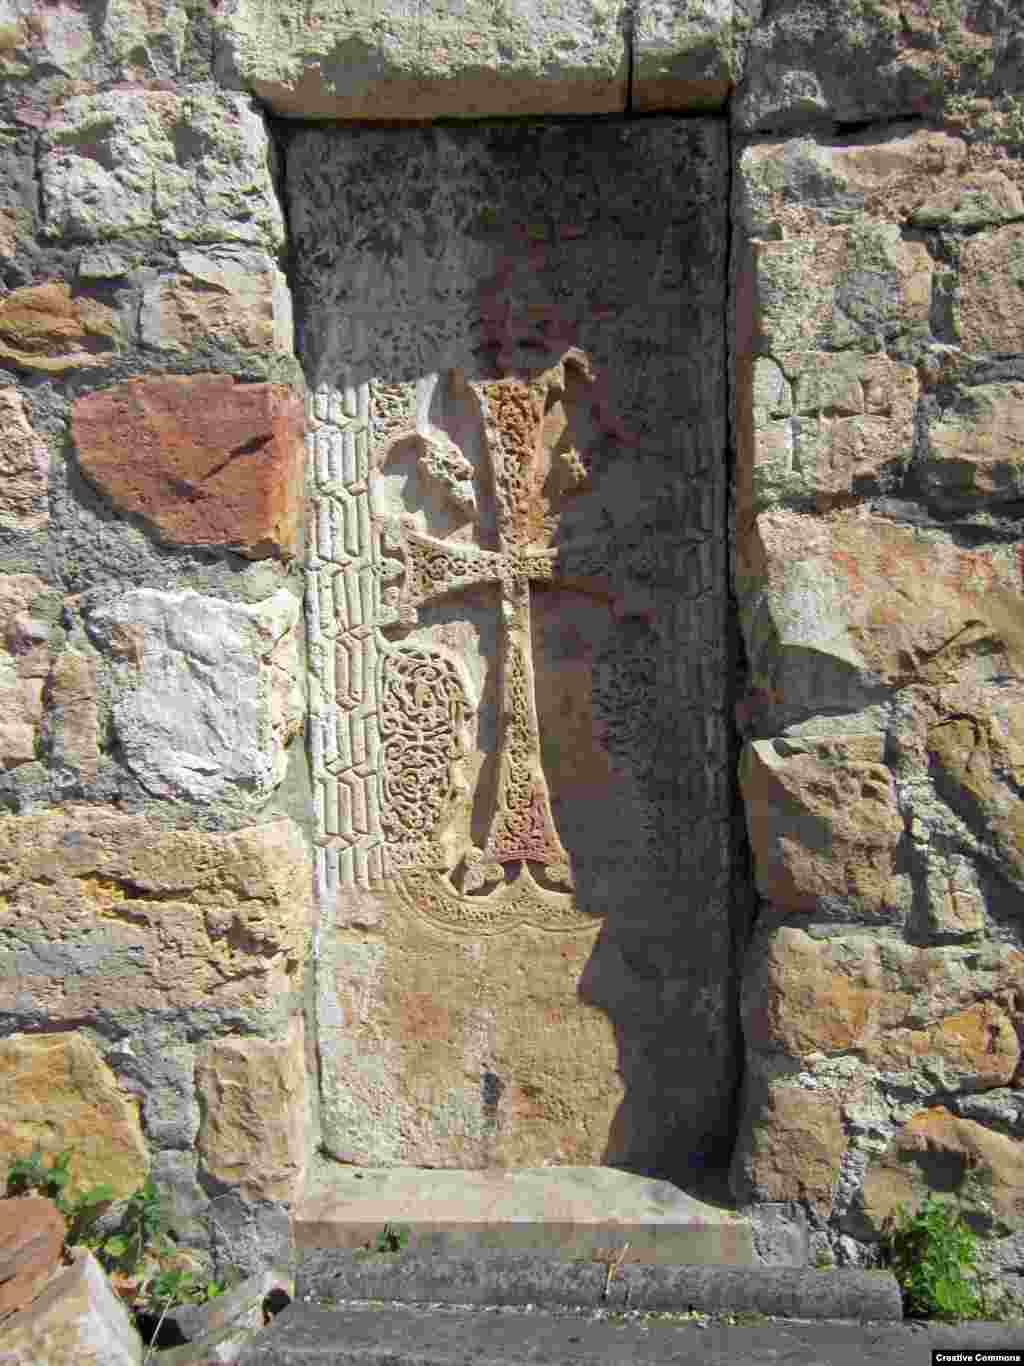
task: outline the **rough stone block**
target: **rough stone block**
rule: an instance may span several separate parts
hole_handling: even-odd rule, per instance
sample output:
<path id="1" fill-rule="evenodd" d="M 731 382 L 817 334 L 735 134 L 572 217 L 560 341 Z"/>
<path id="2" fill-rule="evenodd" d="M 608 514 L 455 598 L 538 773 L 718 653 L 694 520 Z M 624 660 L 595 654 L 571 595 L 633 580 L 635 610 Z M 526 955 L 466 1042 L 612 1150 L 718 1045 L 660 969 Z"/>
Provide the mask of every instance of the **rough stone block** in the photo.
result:
<path id="1" fill-rule="evenodd" d="M 915 207 L 909 216 L 913 224 L 925 227 L 945 227 L 968 230 L 997 225 L 1024 217 L 1024 199 L 1018 186 L 998 169 L 972 171 L 957 183 L 938 188 Z M 964 245 L 974 247 L 973 239 Z"/>
<path id="2" fill-rule="evenodd" d="M 301 1020 L 294 1020 L 286 1039 L 279 1041 L 238 1037 L 218 1040 L 211 1044 L 197 1064 L 196 1078 L 203 1116 L 196 1142 L 202 1168 L 216 1180 L 239 1190 L 246 1198 L 292 1203 L 298 1194 L 306 1165 L 306 1104 L 304 1034 Z"/>
<path id="3" fill-rule="evenodd" d="M 68 804 L 53 812 L 0 819 L 0 919 L 5 947 L 0 953 L 0 1010 L 34 1025 L 71 1026 L 87 1018 L 125 1034 L 185 1020 L 192 1031 L 231 1028 L 260 1032 L 279 1029 L 282 1013 L 287 1014 L 309 943 L 311 882 L 308 853 L 298 828 L 286 819 L 225 834 L 160 830 L 141 817 L 124 815 L 109 808 Z"/>
<path id="4" fill-rule="evenodd" d="M 247 97 L 197 88 L 185 94 L 161 90 L 119 89 L 93 95 L 71 95 L 51 117 L 44 132 L 40 171 L 47 236 L 88 243 L 135 233 L 161 233 L 178 240 L 197 243 L 235 242 L 277 249 L 283 242 L 283 220 L 270 177 L 267 137 L 263 122 Z"/>
<path id="5" fill-rule="evenodd" d="M 231 603 L 189 592 L 178 594 L 139 589 L 108 603 L 96 602 L 85 616 L 91 639 L 113 660 L 112 716 L 124 761 L 149 792 L 165 797 L 205 802 L 226 801 L 245 808 L 263 802 L 284 778 L 287 746 L 301 729 L 304 713 L 304 689 L 296 629 L 302 608 L 285 588 L 258 605 Z"/>
<path id="6" fill-rule="evenodd" d="M 0 1198 L 0 1322 L 9 1314 L 29 1304 L 59 1267 L 65 1232 L 65 1220 L 51 1200 L 36 1194 L 13 1198 Z"/>
<path id="7" fill-rule="evenodd" d="M 47 496 L 49 472 L 49 453 L 45 443 L 32 427 L 24 400 L 15 388 L 7 387 L 0 389 L 0 527 L 23 532 L 39 531 L 48 524 Z"/>
<path id="8" fill-rule="evenodd" d="M 749 1084 L 745 1110 L 733 1159 L 730 1179 L 734 1195 L 742 1202 L 805 1202 L 820 1216 L 828 1218 L 848 1141 L 834 1097 L 789 1085 L 773 1084 L 753 1102 L 753 1093 L 761 1089 L 757 1083 Z"/>
<path id="9" fill-rule="evenodd" d="M 162 1366 L 195 1366 L 195 1362 L 206 1357 L 211 1361 L 237 1361 L 243 1349 L 266 1325 L 265 1303 L 268 1297 L 286 1303 L 295 1296 L 295 1277 L 271 1268 L 252 1276 L 203 1305 L 174 1305 L 166 1321 L 177 1328 L 186 1341 L 177 1348 L 163 1349 Z"/>
<path id="10" fill-rule="evenodd" d="M 972 827 L 995 846 L 1004 872 L 1009 874 L 1018 886 L 1024 883 L 1024 821 L 1017 790 L 1024 768 L 1024 707 L 1018 706 L 1002 717 L 984 711 L 940 716 L 928 731 L 928 752 L 939 795 Z"/>
<path id="11" fill-rule="evenodd" d="M 1024 383 L 1009 383 L 960 387 L 953 405 L 942 410 L 928 428 L 927 458 L 921 463 L 921 478 L 925 497 L 931 505 L 945 512 L 962 512 L 1009 503 L 1016 504 L 1024 494 Z"/>
<path id="12" fill-rule="evenodd" d="M 737 222 L 747 238 L 777 239 L 806 236 L 809 229 L 840 223 L 861 214 L 893 221 L 916 220 L 919 212 L 927 218 L 958 211 L 962 195 L 970 203 L 969 177 L 984 172 L 972 172 L 972 154 L 964 140 L 949 133 L 896 123 L 881 140 L 874 129 L 849 138 L 831 139 L 803 132 L 784 139 L 757 139 L 740 146 L 735 162 Z"/>
<path id="13" fill-rule="evenodd" d="M 845 908 L 851 916 L 894 917 L 900 900 L 899 884 L 894 881 L 894 853 L 903 835 L 903 819 L 898 807 L 892 773 L 881 763 L 860 761 L 844 753 L 842 738 L 817 738 L 807 741 L 780 739 L 749 742 L 739 768 L 758 889 L 763 897 L 783 908 L 810 913 L 828 908 Z"/>
<path id="14" fill-rule="evenodd" d="M 291 300 L 285 277 L 266 254 L 237 252 L 206 255 L 196 252 L 181 252 L 176 272 L 163 275 L 145 291 L 140 316 L 140 331 L 143 344 L 165 351 L 187 353 L 216 347 L 241 352 L 259 351 L 291 354 L 293 339 Z"/>
<path id="15" fill-rule="evenodd" d="M 43 732 L 47 741 L 50 760 L 54 768 L 83 783 L 95 782 L 99 767 L 99 730 L 97 696 L 97 668 L 95 658 L 67 648 L 54 659 L 45 687 L 44 698 L 46 709 Z"/>
<path id="16" fill-rule="evenodd" d="M 750 405 L 753 443 L 750 498 L 756 509 L 787 499 L 813 505 L 820 510 L 854 492 L 863 497 L 893 487 L 905 472 L 913 455 L 915 410 L 919 386 L 915 369 L 881 356 L 865 356 L 855 352 L 823 353 L 783 353 L 774 360 L 762 356 L 755 362 L 753 395 L 740 392 L 740 407 Z M 770 393 L 763 392 L 771 374 Z"/>
<path id="17" fill-rule="evenodd" d="M 1020 1048 L 1014 1026 L 1002 1009 L 991 1002 L 983 1002 L 949 1016 L 924 1029 L 896 1030 L 867 1042 L 862 1051 L 865 1061 L 885 1074 L 891 1084 L 898 1085 L 904 1076 L 918 1072 L 909 1087 L 928 1094 L 938 1090 L 949 1092 L 983 1091 L 1008 1084 L 1015 1075 L 1020 1059 Z"/>
<path id="18" fill-rule="evenodd" d="M 733 0 L 701 0 L 697 5 L 685 0 L 642 0 L 634 9 L 632 40 L 633 57 L 632 106 L 635 112 L 722 108 L 731 90 L 740 64 Z"/>
<path id="19" fill-rule="evenodd" d="M 1 1349 L 4 1366 L 104 1366 L 141 1366 L 144 1347 L 124 1305 L 113 1291 L 93 1254 L 78 1248 L 72 1265 L 55 1276 L 35 1302 L 3 1323 Z"/>
<path id="20" fill-rule="evenodd" d="M 430 0 L 425 6 L 390 0 L 384 8 L 364 0 L 342 9 L 332 3 L 291 0 L 266 7 L 255 0 L 227 0 L 216 10 L 216 70 L 221 83 L 251 90 L 276 114 L 299 119 L 424 120 L 447 116 L 470 118 L 526 114 L 595 114 L 619 112 L 625 107 L 627 60 L 619 6 L 606 0 L 520 0 L 497 9 L 481 0 Z"/>
<path id="21" fill-rule="evenodd" d="M 734 106 L 734 117 L 740 129 L 772 131 L 829 120 L 844 124 L 941 114 L 945 97 L 957 89 L 983 95 L 1008 88 L 995 71 L 997 23 L 986 23 L 978 11 L 931 4 L 904 6 L 894 0 L 864 6 L 856 0 L 785 0 L 766 9 L 747 42 L 745 76 Z"/>
<path id="22" fill-rule="evenodd" d="M 80 468 L 92 484 L 119 510 L 145 518 L 168 543 L 229 546 L 248 558 L 294 554 L 302 511 L 302 407 L 300 398 L 286 386 L 274 384 L 238 384 L 227 375 L 207 375 L 142 378 L 86 395 L 73 403 L 72 430 Z"/>
<path id="23" fill-rule="evenodd" d="M 850 930 L 821 939 L 790 925 L 759 929 L 748 951 L 742 996 L 744 1034 L 752 1051 L 768 1056 L 783 1054 L 811 1067 L 825 1057 L 856 1059 L 908 1093 L 927 1096 L 939 1091 L 969 1093 L 1000 1087 L 1016 1074 L 1020 1052 L 1012 1019 L 990 996 L 1003 1001 L 1019 973 L 1019 963 L 975 962 L 976 973 L 965 976 L 964 967 L 971 950 L 946 947 L 915 948 L 893 939 L 878 940 L 865 930 Z"/>
<path id="24" fill-rule="evenodd" d="M 934 932 L 944 937 L 956 937 L 974 935 L 983 929 L 985 921 L 985 904 L 976 873 L 970 861 L 963 855 L 940 857 L 929 853 L 927 880 L 927 910 L 930 925 Z"/>
<path id="25" fill-rule="evenodd" d="M 866 705 L 879 682 L 951 683 L 958 678 L 982 682 L 1002 671 L 1009 681 L 1024 678 L 1024 644 L 1017 603 L 1022 588 L 1021 567 L 1015 546 L 996 544 L 966 550 L 938 532 L 922 537 L 915 528 L 858 510 L 835 513 L 827 520 L 778 509 L 757 515 L 748 533 L 737 535 L 737 591 L 754 686 L 771 692 L 783 706 L 810 714 L 835 706 L 854 711 Z"/>
<path id="26" fill-rule="evenodd" d="M 758 350 L 776 357 L 791 352 L 856 350 L 873 353 L 913 338 L 928 335 L 933 263 L 923 243 L 903 240 L 898 225 L 864 220 L 854 225 L 825 228 L 816 236 L 753 243 L 751 261 L 754 306 L 753 329 Z"/>
<path id="27" fill-rule="evenodd" d="M 176 0 L 79 0 L 74 4 L 54 5 L 36 0 L 12 0 L 5 8 L 3 61 L 5 77 L 10 81 L 30 80 L 52 90 L 98 80 L 146 81 L 179 75 L 189 17 L 187 8 Z"/>
<path id="28" fill-rule="evenodd" d="M 20 370 L 58 375 L 73 370 L 109 366 L 117 351 L 118 327 L 114 313 L 104 305 L 84 296 L 73 298 L 67 284 L 59 281 L 12 290 L 0 303 L 0 360 Z"/>
<path id="29" fill-rule="evenodd" d="M 36 743 L 43 711 L 43 688 L 49 665 L 48 626 L 30 615 L 29 606 L 47 587 L 42 580 L 31 574 L 0 575 L 0 767 L 10 769 L 33 761 L 36 754 Z"/>
<path id="30" fill-rule="evenodd" d="M 0 1168 L 6 1169 L 15 1157 L 26 1157 L 36 1145 L 49 1157 L 64 1149 L 72 1149 L 70 1172 L 72 1186 L 79 1190 L 100 1183 L 110 1184 L 118 1198 L 125 1198 L 142 1184 L 149 1162 L 137 1104 L 120 1086 L 94 1045 L 80 1033 L 66 1033 L 57 1035 L 13 1035 L 0 1041 L 0 1076 L 7 1105 L 0 1119 Z"/>
<path id="31" fill-rule="evenodd" d="M 1016 353 L 1024 349 L 1024 224 L 1014 224 L 969 237 L 963 244 L 960 262 L 959 282 L 954 305 L 954 315 L 961 344 L 973 353 Z"/>
<path id="32" fill-rule="evenodd" d="M 1004 1235 L 1024 1230 L 1024 1152 L 1019 1141 L 993 1131 L 969 1119 L 959 1118 L 943 1107 L 937 1106 L 917 1112 L 900 1128 L 883 1154 L 870 1164 L 864 1176 L 862 1214 L 871 1232 L 877 1236 L 886 1217 L 901 1203 L 913 1209 L 931 1192 L 939 1191 L 971 1224 L 985 1232 Z"/>

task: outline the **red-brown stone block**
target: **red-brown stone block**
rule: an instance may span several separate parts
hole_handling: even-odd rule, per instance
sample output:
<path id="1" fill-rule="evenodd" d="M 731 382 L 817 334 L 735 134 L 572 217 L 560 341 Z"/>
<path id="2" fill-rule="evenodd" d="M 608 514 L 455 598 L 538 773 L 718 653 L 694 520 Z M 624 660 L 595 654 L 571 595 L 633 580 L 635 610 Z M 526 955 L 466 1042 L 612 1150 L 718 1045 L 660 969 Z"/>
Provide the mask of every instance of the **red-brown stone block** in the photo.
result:
<path id="1" fill-rule="evenodd" d="M 250 559 L 294 555 L 302 508 L 303 413 L 300 397 L 283 384 L 240 384 L 224 374 L 141 378 L 79 398 L 73 407 L 72 430 L 82 473 L 118 510 L 145 518 L 165 541 L 178 544 L 227 546 Z"/>
<path id="2" fill-rule="evenodd" d="M 0 1320 L 10 1313 L 30 1303 L 58 1267 L 65 1234 L 65 1220 L 51 1200 L 38 1196 L 28 1196 L 0 1200 Z"/>

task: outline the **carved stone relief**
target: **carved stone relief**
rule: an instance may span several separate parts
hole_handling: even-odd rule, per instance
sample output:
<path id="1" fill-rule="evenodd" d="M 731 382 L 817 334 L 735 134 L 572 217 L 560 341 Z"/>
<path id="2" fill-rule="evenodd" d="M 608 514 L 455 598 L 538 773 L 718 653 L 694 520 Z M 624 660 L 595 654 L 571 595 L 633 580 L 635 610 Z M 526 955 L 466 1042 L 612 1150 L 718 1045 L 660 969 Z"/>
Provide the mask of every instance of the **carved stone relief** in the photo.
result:
<path id="1" fill-rule="evenodd" d="M 725 1126 L 732 1067 L 726 1008 L 730 800 L 725 733 L 724 397 L 718 365 L 725 259 L 704 213 L 720 224 L 723 144 L 710 124 L 596 132 L 515 129 L 300 135 L 289 161 L 305 302 L 311 510 L 308 598 L 320 929 L 318 1005 L 325 1144 L 339 1158 L 372 1164 L 475 1166 L 654 1161 L 656 1135 L 674 1135 L 685 1152 Z M 540 215 L 542 198 L 575 197 L 584 232 L 536 248 L 516 234 L 513 216 Z M 383 217 L 359 202 L 372 164 L 379 185 L 381 159 L 394 158 L 393 196 Z M 655 174 L 657 187 L 597 189 L 620 158 L 620 174 Z M 497 239 L 474 207 L 500 196 Z M 660 220 L 639 206 L 672 201 Z"/>

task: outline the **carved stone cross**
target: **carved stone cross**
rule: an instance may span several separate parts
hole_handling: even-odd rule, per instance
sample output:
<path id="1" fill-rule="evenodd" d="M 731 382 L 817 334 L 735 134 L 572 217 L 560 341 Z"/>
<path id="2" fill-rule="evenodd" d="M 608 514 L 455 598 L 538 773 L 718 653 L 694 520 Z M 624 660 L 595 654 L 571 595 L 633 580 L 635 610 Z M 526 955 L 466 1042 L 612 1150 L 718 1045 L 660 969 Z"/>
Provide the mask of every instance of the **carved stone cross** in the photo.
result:
<path id="1" fill-rule="evenodd" d="M 454 591 L 491 583 L 499 587 L 503 638 L 500 675 L 499 756 L 495 806 L 484 848 L 468 850 L 461 888 L 466 894 L 505 880 L 505 865 L 530 863 L 542 869 L 544 882 L 571 889 L 570 861 L 557 833 L 541 759 L 532 653 L 530 584 L 553 580 L 555 553 L 551 545 L 558 523 L 558 499 L 584 487 L 588 473 L 578 451 L 565 440 L 565 424 L 544 420 L 564 393 L 566 366 L 591 380 L 585 355 L 575 351 L 533 381 L 501 380 L 472 386 L 486 418 L 486 452 L 496 505 L 498 550 L 489 550 L 467 541 L 442 540 L 416 529 L 409 517 L 381 520 L 385 551 L 400 552 L 402 564 L 387 567 L 388 577 L 401 574 L 401 586 L 384 591 L 390 619 L 406 626 L 417 623 L 419 607 Z M 440 866 L 445 854 L 432 840 L 446 799 L 440 795 L 442 754 L 451 773 L 462 755 L 458 734 L 469 707 L 454 664 L 437 651 L 400 644 L 382 649 L 384 676 L 382 681 L 385 806 L 389 809 L 392 861 L 409 867 Z M 442 432 L 419 428 L 419 466 L 439 482 L 464 513 L 476 513 L 471 464 Z M 420 759 L 422 782 L 409 770 Z M 408 724 L 412 713 L 421 718 L 417 729 Z M 406 432 L 391 440 L 389 447 L 412 434 Z"/>

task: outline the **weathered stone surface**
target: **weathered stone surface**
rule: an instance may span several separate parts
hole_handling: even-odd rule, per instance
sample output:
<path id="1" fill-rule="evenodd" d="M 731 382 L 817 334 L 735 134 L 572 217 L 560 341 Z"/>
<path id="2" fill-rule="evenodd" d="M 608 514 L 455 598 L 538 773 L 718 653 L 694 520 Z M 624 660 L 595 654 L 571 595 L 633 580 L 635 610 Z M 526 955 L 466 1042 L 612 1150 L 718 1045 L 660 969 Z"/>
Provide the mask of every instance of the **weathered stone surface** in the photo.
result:
<path id="1" fill-rule="evenodd" d="M 54 659 L 45 687 L 44 697 L 46 709 L 44 729 L 48 744 L 50 762 L 55 769 L 85 783 L 96 781 L 99 762 L 99 734 L 97 696 L 97 672 L 95 658 L 67 648 Z"/>
<path id="2" fill-rule="evenodd" d="M 1024 678 L 1024 641 L 1018 612 L 1022 568 L 1014 546 L 995 544 L 963 549 L 938 530 L 927 534 L 857 509 L 824 519 L 779 510 L 758 514 L 748 535 L 738 534 L 736 578 L 753 686 L 779 700 L 779 707 L 817 712 L 837 705 L 855 710 L 864 705 L 880 684 L 951 684 L 964 673 L 980 681 L 1003 673 L 1008 680 Z"/>
<path id="3" fill-rule="evenodd" d="M 1001 21 L 985 23 L 982 10 L 950 6 L 882 0 L 867 6 L 856 0 L 834 0 L 825 6 L 817 0 L 786 0 L 768 7 L 747 42 L 745 76 L 732 110 L 739 128 L 774 130 L 828 119 L 842 124 L 940 113 L 945 98 L 960 88 L 982 93 L 1007 87 L 995 77 L 994 33 Z"/>
<path id="4" fill-rule="evenodd" d="M 34 68 L 47 67 L 66 78 L 87 75 L 95 48 L 95 42 L 90 23 L 90 17 L 85 6 L 63 5 L 59 7 L 37 4 L 30 0 L 10 0 L 5 6 L 3 28 L 2 71 L 8 79 L 31 75 Z"/>
<path id="5" fill-rule="evenodd" d="M 961 511 L 1018 501 L 1024 494 L 1024 383 L 960 386 L 953 406 L 943 409 L 937 421 L 931 422 L 928 429 L 928 457 L 920 465 L 920 477 L 927 500 L 942 511 Z"/>
<path id="6" fill-rule="evenodd" d="M 1020 982 L 1020 955 L 949 946 L 921 948 L 887 936 L 883 941 L 862 929 L 822 938 L 791 925 L 759 929 L 748 950 L 742 997 L 744 1036 L 752 1050 L 808 1061 L 815 1055 L 855 1056 L 911 1091 L 924 1095 L 940 1090 L 971 1092 L 1004 1085 L 1016 1072 L 1021 1051 L 1007 1009 Z"/>
<path id="7" fill-rule="evenodd" d="M 30 615 L 29 606 L 47 587 L 42 580 L 31 574 L 0 575 L 0 766 L 9 769 L 34 760 L 39 725 L 43 712 L 43 688 L 50 662 L 47 625 Z"/>
<path id="8" fill-rule="evenodd" d="M 291 298 L 284 275 L 265 254 L 253 252 L 221 253 L 209 256 L 196 252 L 181 252 L 176 273 L 163 274 L 145 293 L 140 316 L 141 339 L 145 345 L 171 352 L 187 352 L 215 347 L 243 351 L 292 351 L 293 337 Z"/>
<path id="9" fill-rule="evenodd" d="M 37 224 L 37 191 L 32 140 L 7 127 L 1 127 L 0 132 L 0 260 L 9 261 L 33 239 Z M 4 61 L 0 55 L 0 71 Z"/>
<path id="10" fill-rule="evenodd" d="M 828 1217 L 847 1141 L 835 1097 L 774 1083 L 753 1105 L 748 1094 L 746 1110 L 733 1159 L 730 1179 L 734 1195 L 741 1201 L 804 1201 L 820 1215 Z"/>
<path id="11" fill-rule="evenodd" d="M 115 1076 L 90 1041 L 76 1032 L 53 1035 L 12 1035 L 0 1041 L 0 1073 L 6 1105 L 0 1120 L 0 1165 L 5 1171 L 14 1157 L 27 1156 L 36 1145 L 49 1157 L 64 1149 L 72 1149 L 70 1169 L 72 1186 L 79 1190 L 102 1182 L 110 1185 L 119 1199 L 131 1194 L 143 1181 L 149 1163 L 136 1102 L 118 1086 Z"/>
<path id="12" fill-rule="evenodd" d="M 190 16 L 188 9 L 175 0 L 108 0 L 101 12 L 105 20 L 102 36 L 113 71 L 125 81 L 148 81 L 176 76 L 181 70 Z"/>
<path id="13" fill-rule="evenodd" d="M 44 132 L 40 171 L 47 236 L 87 242 L 154 230 L 178 240 L 198 243 L 237 242 L 277 249 L 283 241 L 283 221 L 270 176 L 267 138 L 262 119 L 245 96 L 195 89 L 186 95 L 166 91 L 119 89 L 98 94 L 71 96 L 52 116 Z"/>
<path id="14" fill-rule="evenodd" d="M 229 546 L 249 558 L 295 553 L 302 509 L 302 410 L 300 398 L 283 384 L 238 384 L 226 374 L 141 378 L 76 399 L 72 414 L 72 429 L 79 465 L 86 477 L 120 510 L 145 518 L 166 542 Z"/>
<path id="15" fill-rule="evenodd" d="M 1011 712 L 1004 723 L 990 714 L 957 714 L 941 718 L 928 732 L 928 751 L 938 793 L 973 827 L 994 843 L 1003 863 L 1019 885 L 1024 882 L 1024 813 L 1021 809 L 1020 790 L 1024 775 L 1024 710 Z"/>
<path id="16" fill-rule="evenodd" d="M 318 513 L 310 577 L 313 750 L 322 919 L 319 1009 L 325 1139 L 330 1152 L 356 1162 L 457 1167 L 659 1161 L 680 1165 L 726 1140 L 733 1051 L 725 986 L 730 974 L 723 598 L 722 414 L 719 307 L 724 303 L 724 149 L 718 124 L 694 119 L 634 123 L 296 135 L 288 161 L 305 366 L 312 385 L 311 473 Z M 361 242 L 370 223 L 381 225 L 371 267 Z M 361 530 L 369 513 L 384 533 L 380 547 Z"/>
<path id="17" fill-rule="evenodd" d="M 702 0 L 696 5 L 684 0 L 641 0 L 634 10 L 632 29 L 632 110 L 639 111 L 714 109 L 723 106 L 732 88 L 739 64 L 734 0 Z"/>
<path id="18" fill-rule="evenodd" d="M 606 0 L 515 3 L 497 9 L 478 0 L 431 0 L 425 7 L 391 2 L 383 12 L 365 0 L 343 9 L 329 3 L 309 4 L 291 0 L 269 7 L 252 0 L 226 0 L 216 11 L 216 73 L 223 84 L 249 89 L 276 114 L 297 118 L 423 120 L 445 116 L 480 118 L 497 115 L 619 112 L 625 107 L 627 60 L 619 7 Z"/>
<path id="19" fill-rule="evenodd" d="M 265 801 L 284 776 L 287 746 L 301 729 L 304 713 L 304 688 L 296 628 L 302 611 L 298 600 L 284 588 L 257 605 L 232 603 L 190 592 L 175 594 L 142 589 L 126 593 L 111 603 L 97 603 L 86 611 L 87 628 L 96 645 L 111 657 L 114 674 L 112 716 L 123 759 L 148 792 L 169 799 L 254 805 Z"/>
<path id="20" fill-rule="evenodd" d="M 141 1097 L 143 1124 L 149 1140 L 168 1161 L 173 1150 L 188 1153 L 194 1159 L 194 1144 L 199 1122 L 199 1111 L 194 1082 L 196 1047 L 190 1042 L 184 1042 L 172 1026 L 162 1028 L 150 1020 L 144 1034 L 130 1037 L 114 1047 L 107 1056 L 108 1064 L 116 1070 L 120 1083 Z M 158 1186 L 162 1185 L 159 1174 L 154 1171 L 153 1176 Z"/>
<path id="21" fill-rule="evenodd" d="M 270 1295 L 286 1303 L 295 1296 L 295 1276 L 271 1269 L 256 1274 L 204 1304 L 173 1305 L 166 1321 L 180 1332 L 185 1341 L 179 1348 L 162 1349 L 163 1366 L 193 1366 L 205 1356 L 211 1361 L 236 1361 L 245 1345 L 266 1326 L 265 1302 Z"/>
<path id="22" fill-rule="evenodd" d="M 90 1019 L 132 1034 L 146 1021 L 185 1019 L 193 1030 L 219 1022 L 248 1030 L 277 1029 L 308 948 L 310 931 L 310 874 L 308 854 L 299 829 L 286 819 L 225 834 L 159 830 L 141 816 L 127 816 L 106 807 L 69 805 L 38 815 L 0 819 L 0 930 L 0 1010 L 55 1027 Z"/>
<path id="23" fill-rule="evenodd" d="M 1017 353 L 1024 349 L 1024 224 L 1015 224 L 968 238 L 963 245 L 960 264 L 959 283 L 954 305 L 954 316 L 961 344 L 971 352 Z"/>
<path id="24" fill-rule="evenodd" d="M 72 298 L 69 286 L 61 281 L 14 290 L 0 301 L 0 361 L 24 371 L 62 374 L 70 370 L 110 365 L 117 348 L 118 331 L 115 314 L 104 305 L 84 296 Z"/>
<path id="25" fill-rule="evenodd" d="M 187 8 L 176 0 L 82 0 L 54 5 L 36 0 L 7 0 L 4 11 L 3 42 L 0 70 L 10 83 L 30 82 L 41 85 L 46 93 L 64 92 L 77 81 L 86 83 L 104 80 L 144 81 L 172 77 L 179 73 L 189 18 Z"/>
<path id="26" fill-rule="evenodd" d="M 956 937 L 974 935 L 983 928 L 985 920 L 984 900 L 972 862 L 963 855 L 956 854 L 940 858 L 929 850 L 926 887 L 928 920 L 932 931 L 944 937 Z"/>
<path id="27" fill-rule="evenodd" d="M 863 1054 L 866 1062 L 884 1072 L 892 1083 L 898 1075 L 921 1071 L 930 1088 L 953 1092 L 983 1090 L 1008 1084 L 1014 1076 L 1020 1060 L 1020 1048 L 1014 1028 L 1004 1012 L 991 1002 L 984 1002 L 945 1018 L 928 1028 L 895 1030 L 868 1043 Z"/>
<path id="28" fill-rule="evenodd" d="M 37 1195 L 0 1199 L 0 1320 L 31 1302 L 58 1268 L 64 1241 L 65 1220 L 51 1200 Z"/>
<path id="29" fill-rule="evenodd" d="M 893 916 L 903 896 L 894 874 L 894 853 L 904 833 L 892 775 L 881 761 L 882 736 L 844 736 L 800 740 L 776 739 L 748 743 L 739 769 L 758 888 L 762 895 L 779 907 L 809 913 L 821 910 L 841 911 L 852 916 Z"/>
<path id="30" fill-rule="evenodd" d="M 933 263 L 923 243 L 903 240 L 898 225 L 862 219 L 853 225 L 826 228 L 816 236 L 753 243 L 750 250 L 754 292 L 753 333 L 759 350 L 778 358 L 790 352 L 853 350 L 872 352 L 894 349 L 913 337 L 928 335 Z"/>
<path id="31" fill-rule="evenodd" d="M 203 1170 L 216 1180 L 238 1189 L 247 1198 L 293 1202 L 300 1188 L 306 1164 L 306 1103 L 304 1036 L 301 1018 L 293 1021 L 286 1039 L 280 1041 L 235 1037 L 213 1041 L 196 1065 L 196 1082 L 202 1106 L 202 1118 L 196 1142 Z"/>
<path id="32" fill-rule="evenodd" d="M 884 136 L 874 129 L 840 140 L 806 134 L 779 139 L 756 139 L 741 147 L 736 160 L 736 205 L 739 224 L 748 238 L 778 239 L 805 236 L 810 229 L 848 221 L 859 214 L 896 221 L 915 220 L 923 212 L 925 220 L 946 221 L 943 215 L 960 212 L 961 197 L 981 208 L 980 198 L 971 199 L 968 178 L 987 174 L 973 169 L 972 152 L 963 139 L 947 133 L 898 123 L 886 129 Z"/>
<path id="33" fill-rule="evenodd" d="M 125 1306 L 114 1293 L 93 1254 L 77 1248 L 72 1265 L 54 1277 L 35 1303 L 3 1322 L 3 1366 L 92 1366 L 142 1366 L 143 1344 Z"/>
<path id="34" fill-rule="evenodd" d="M 928 227 L 950 227 L 958 229 L 976 229 L 1024 217 L 1024 197 L 1015 183 L 998 169 L 970 173 L 959 182 L 939 189 L 922 200 L 910 214 L 910 221 L 916 225 Z M 964 245 L 970 250 L 975 244 L 970 240 Z"/>
<path id="35" fill-rule="evenodd" d="M 891 488 L 904 474 L 913 454 L 915 406 L 919 388 L 915 369 L 881 356 L 865 356 L 855 352 L 793 352 L 755 360 L 752 372 L 752 391 L 740 392 L 739 405 L 750 413 L 751 450 L 745 446 L 745 459 L 751 465 L 753 506 L 758 509 L 784 500 L 813 505 L 822 512 L 833 500 L 876 494 Z"/>
<path id="36" fill-rule="evenodd" d="M 969 1119 L 960 1118 L 941 1106 L 919 1111 L 897 1132 L 885 1153 L 868 1167 L 863 1184 L 863 1213 L 874 1232 L 880 1232 L 883 1221 L 901 1202 L 912 1209 L 930 1190 L 942 1192 L 971 1223 L 987 1232 L 1005 1234 L 1024 1230 L 1024 1152 L 1019 1141 L 994 1132 Z"/>
<path id="37" fill-rule="evenodd" d="M 42 530 L 48 523 L 47 493 L 48 485 L 49 453 L 44 442 L 31 426 L 24 401 L 15 388 L 0 388 L 0 527 L 25 532 Z"/>

